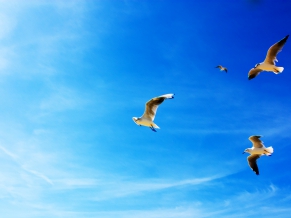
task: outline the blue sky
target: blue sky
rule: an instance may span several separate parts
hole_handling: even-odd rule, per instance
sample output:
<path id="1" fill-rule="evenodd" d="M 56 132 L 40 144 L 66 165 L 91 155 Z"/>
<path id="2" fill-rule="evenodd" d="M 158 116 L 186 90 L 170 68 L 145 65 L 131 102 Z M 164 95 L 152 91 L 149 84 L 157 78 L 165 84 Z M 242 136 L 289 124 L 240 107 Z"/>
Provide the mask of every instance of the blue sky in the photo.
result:
<path id="1" fill-rule="evenodd" d="M 248 72 L 255 64 L 264 60 L 268 48 L 290 33 L 291 5 L 288 1 L 257 0 L 219 1 L 177 1 L 98 0 L 92 1 L 18 1 L 0 1 L 0 110 L 1 114 L 0 131 L 0 211 L 4 218 L 49 218 L 53 217 L 72 218 L 128 218 L 145 217 L 149 218 L 236 217 L 290 217 L 291 209 L 290 138 L 291 102 L 289 97 L 291 76 L 291 42 L 288 41 L 278 57 L 278 65 L 285 68 L 282 74 L 263 73 L 251 81 L 247 79 Z M 132 117 L 143 115 L 145 102 L 153 97 L 174 92 L 176 98 L 166 101 L 159 107 L 155 122 L 161 129 L 156 133 L 145 127 L 139 127 L 132 121 Z M 260 175 L 256 176 L 247 165 L 247 155 L 241 155 L 245 148 L 251 147 L 249 135 L 262 135 L 265 146 L 274 146 L 273 157 L 261 157 L 258 161 Z M 227 74 L 215 68 L 219 63 L 230 70 Z"/>

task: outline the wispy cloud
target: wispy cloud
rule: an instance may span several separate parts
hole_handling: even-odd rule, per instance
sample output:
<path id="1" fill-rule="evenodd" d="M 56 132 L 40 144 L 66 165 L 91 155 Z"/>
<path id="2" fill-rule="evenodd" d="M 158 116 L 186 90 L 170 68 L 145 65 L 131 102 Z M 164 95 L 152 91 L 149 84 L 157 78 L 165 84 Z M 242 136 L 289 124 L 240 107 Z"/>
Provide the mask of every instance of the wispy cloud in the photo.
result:
<path id="1" fill-rule="evenodd" d="M 255 191 L 251 192 L 249 191 L 245 191 L 233 196 L 233 197 L 226 200 L 227 204 L 226 203 L 223 207 L 222 202 L 218 204 L 216 208 L 219 210 L 222 209 L 218 217 L 245 217 L 254 216 L 273 217 L 275 216 L 286 217 L 286 211 L 291 211 L 289 207 L 283 205 L 287 204 L 280 204 L 281 200 L 274 202 L 279 196 L 285 196 L 286 194 L 285 190 L 280 190 L 279 188 L 272 184 L 268 186 L 263 186 Z M 243 205 L 243 207 L 240 206 Z"/>
<path id="2" fill-rule="evenodd" d="M 288 206 L 284 206 L 280 204 L 280 200 L 275 203 L 274 200 L 278 194 L 281 196 L 287 195 L 283 191 L 271 184 L 269 187 L 260 189 L 254 192 L 241 192 L 226 200 L 213 200 L 209 199 L 208 203 L 203 203 L 198 201 L 194 201 L 175 204 L 175 206 L 160 206 L 159 208 L 149 209 L 131 210 L 133 209 L 115 210 L 113 207 L 110 211 L 102 210 L 95 212 L 74 212 L 61 210 L 55 210 L 54 213 L 62 216 L 63 217 L 100 217 L 109 218 L 118 217 L 122 218 L 145 217 L 155 218 L 162 217 L 179 218 L 202 217 L 206 218 L 215 217 L 221 218 L 228 217 L 240 217 L 261 216 L 269 218 L 276 216 L 279 216 L 283 218 L 287 218 L 288 214 L 291 210 Z"/>
<path id="3" fill-rule="evenodd" d="M 48 183 L 52 185 L 53 185 L 52 181 L 46 176 L 43 174 L 35 170 L 29 169 L 25 166 L 27 162 L 28 161 L 23 160 L 23 158 L 18 158 L 18 155 L 15 154 L 7 150 L 5 147 L 1 146 L 0 147 L 0 148 L 5 154 L 9 156 L 18 167 L 18 171 L 21 175 L 22 172 L 20 171 L 23 170 L 27 172 L 32 175 L 42 179 Z"/>
<path id="4" fill-rule="evenodd" d="M 109 218 L 117 217 L 122 218 L 132 218 L 139 217 L 158 218 L 162 217 L 177 218 L 182 218 L 203 217 L 208 217 L 210 216 L 205 216 L 206 214 L 198 208 L 184 207 L 177 207 L 172 209 L 166 208 L 162 209 L 142 210 L 136 210 L 116 211 L 107 211 L 92 213 L 91 216 Z M 88 214 L 82 214 L 86 217 L 90 217 L 90 215 Z M 211 214 L 214 215 L 216 214 Z"/>
<path id="5" fill-rule="evenodd" d="M 144 194 L 151 194 L 169 189 L 182 188 L 186 189 L 192 186 L 199 186 L 207 184 L 217 179 L 224 177 L 226 175 L 218 175 L 209 177 L 188 179 L 182 180 L 177 180 L 155 179 L 150 180 L 146 181 L 142 181 L 129 179 L 122 179 L 115 176 L 111 178 L 107 177 L 102 177 L 99 179 L 90 178 L 76 179 L 72 178 L 64 179 L 58 179 L 54 181 L 55 186 L 53 187 L 56 189 L 90 189 L 94 190 L 95 196 L 89 198 L 95 201 L 105 201 L 111 199 L 120 198 L 124 198 Z"/>
<path id="6" fill-rule="evenodd" d="M 23 169 L 28 172 L 44 180 L 48 183 L 52 185 L 53 185 L 53 182 L 46 176 L 41 173 L 34 170 L 27 169 L 25 166 L 22 166 Z"/>
<path id="7" fill-rule="evenodd" d="M 1 146 L 0 145 L 0 149 L 6 154 L 14 160 L 15 160 L 17 156 L 11 152 L 6 149 L 5 147 Z"/>

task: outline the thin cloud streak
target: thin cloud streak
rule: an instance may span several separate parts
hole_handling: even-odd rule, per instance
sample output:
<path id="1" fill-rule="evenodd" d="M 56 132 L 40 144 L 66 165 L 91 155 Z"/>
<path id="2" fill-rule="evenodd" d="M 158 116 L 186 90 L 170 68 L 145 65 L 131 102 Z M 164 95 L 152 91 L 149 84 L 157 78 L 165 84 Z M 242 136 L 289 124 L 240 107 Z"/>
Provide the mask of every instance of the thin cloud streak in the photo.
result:
<path id="1" fill-rule="evenodd" d="M 28 172 L 34 175 L 35 176 L 36 176 L 42 179 L 48 183 L 52 185 L 54 185 L 52 181 L 47 177 L 41 173 L 34 170 L 27 169 L 26 167 L 22 166 L 22 170 L 23 169 Z"/>
<path id="2" fill-rule="evenodd" d="M 162 191 L 168 189 L 183 187 L 186 189 L 190 186 L 198 186 L 206 184 L 220 178 L 224 177 L 226 175 L 218 175 L 216 176 L 201 178 L 188 179 L 180 181 L 168 182 L 162 179 L 158 180 L 155 180 L 147 182 L 141 182 L 137 181 L 133 182 L 123 181 L 109 182 L 100 186 L 102 187 L 96 195 L 99 197 L 94 197 L 93 200 L 102 201 L 114 198 L 121 198 L 129 196 L 142 194 L 146 193 L 150 193 Z"/>
<path id="3" fill-rule="evenodd" d="M 0 145 L 0 148 L 3 152 L 14 160 L 16 160 L 17 156 L 11 152 L 9 151 L 4 147 Z"/>

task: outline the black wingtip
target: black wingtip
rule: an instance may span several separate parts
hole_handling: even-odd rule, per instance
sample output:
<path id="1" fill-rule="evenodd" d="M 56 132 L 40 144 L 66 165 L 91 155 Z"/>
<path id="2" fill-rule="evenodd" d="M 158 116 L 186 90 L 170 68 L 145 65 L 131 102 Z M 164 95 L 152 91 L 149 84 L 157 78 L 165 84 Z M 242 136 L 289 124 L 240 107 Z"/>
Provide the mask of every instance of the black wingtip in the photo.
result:
<path id="1" fill-rule="evenodd" d="M 259 171 L 260 170 L 257 169 L 253 170 L 257 176 L 259 175 Z"/>
<path id="2" fill-rule="evenodd" d="M 253 168 L 253 170 L 257 176 L 259 175 L 259 171 L 258 170 L 254 170 Z"/>
<path id="3" fill-rule="evenodd" d="M 255 78 L 257 76 L 248 76 L 248 80 L 251 80 Z"/>
<path id="4" fill-rule="evenodd" d="M 287 36 L 286 36 L 281 40 L 277 43 L 281 46 L 283 46 L 285 44 L 289 36 L 288 34 Z"/>

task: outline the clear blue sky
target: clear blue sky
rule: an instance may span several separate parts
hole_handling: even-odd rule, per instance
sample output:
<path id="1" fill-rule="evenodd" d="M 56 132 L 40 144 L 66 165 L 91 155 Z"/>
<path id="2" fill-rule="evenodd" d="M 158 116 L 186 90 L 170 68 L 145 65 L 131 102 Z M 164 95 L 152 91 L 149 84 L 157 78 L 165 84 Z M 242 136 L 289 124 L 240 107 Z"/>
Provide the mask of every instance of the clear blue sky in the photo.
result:
<path id="1" fill-rule="evenodd" d="M 0 213 L 3 218 L 181 218 L 273 217 L 288 218 L 291 212 L 291 158 L 290 154 L 291 142 L 291 99 L 291 42 L 289 38 L 278 58 L 278 65 L 285 68 L 282 74 L 263 73 L 253 80 L 248 80 L 248 72 L 255 64 L 263 61 L 269 47 L 290 33 L 291 5 L 290 1 L 256 0 L 187 1 L 165 0 L 27 1 L 0 1 L 0 206 Z M 166 101 L 159 107 L 155 121 L 161 129 L 156 133 L 145 127 L 139 127 L 131 119 L 142 115 L 146 101 L 153 97 L 174 92 L 176 98 Z M 244 149 L 252 146 L 248 139 L 249 135 L 261 135 L 266 146 L 274 146 L 273 157 L 262 157 L 258 160 L 260 175 L 256 177 L 247 164 L 247 154 L 242 155 Z M 228 74 L 215 68 L 219 64 L 228 67 Z"/>

